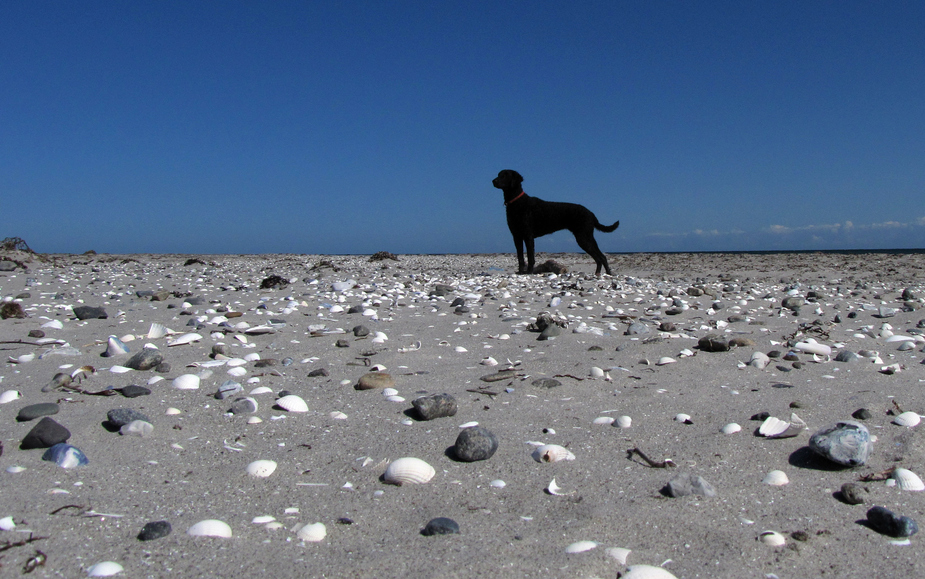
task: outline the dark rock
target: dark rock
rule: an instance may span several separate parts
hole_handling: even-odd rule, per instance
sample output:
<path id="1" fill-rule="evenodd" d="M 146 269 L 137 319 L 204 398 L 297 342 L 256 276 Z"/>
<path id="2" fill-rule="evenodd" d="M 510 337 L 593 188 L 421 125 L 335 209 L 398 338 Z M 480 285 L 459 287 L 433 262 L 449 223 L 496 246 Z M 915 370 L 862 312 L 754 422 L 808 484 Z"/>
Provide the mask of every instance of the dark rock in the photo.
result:
<path id="1" fill-rule="evenodd" d="M 4 319 L 15 318 L 19 319 L 26 318 L 26 314 L 21 305 L 17 302 L 4 302 L 0 307 L 0 318 Z"/>
<path id="2" fill-rule="evenodd" d="M 740 337 L 735 337 L 729 340 L 729 347 L 755 347 L 755 342 L 751 339 L 739 336 Z"/>
<path id="3" fill-rule="evenodd" d="M 423 420 L 430 420 L 442 417 L 447 417 L 454 416 L 457 411 L 457 402 L 451 394 L 444 393 L 444 394 L 420 397 L 413 400 L 412 405 Z"/>
<path id="4" fill-rule="evenodd" d="M 782 359 L 788 361 L 799 361 L 799 355 L 792 351 L 789 351 L 784 355 Z"/>
<path id="5" fill-rule="evenodd" d="M 625 335 L 642 335 L 647 334 L 651 331 L 647 325 L 641 322 L 634 322 L 630 324 L 625 332 Z"/>
<path id="6" fill-rule="evenodd" d="M 497 449 L 499 444 L 497 439 L 493 433 L 480 426 L 476 426 L 469 428 L 463 429 L 457 437 L 454 447 L 454 454 L 460 460 L 470 462 L 489 459 Z"/>
<path id="7" fill-rule="evenodd" d="M 865 501 L 865 494 L 868 492 L 866 488 L 859 484 L 852 482 L 842 484 L 840 491 L 840 496 L 843 501 L 849 504 L 854 505 L 863 504 Z"/>
<path id="8" fill-rule="evenodd" d="M 336 340 L 335 345 L 336 347 L 341 348 L 346 348 L 350 346 L 349 340 L 345 339 L 341 338 L 341 339 Z"/>
<path id="9" fill-rule="evenodd" d="M 860 356 L 852 351 L 846 350 L 840 350 L 834 359 L 838 362 L 852 363 L 856 363 L 860 360 Z"/>
<path id="10" fill-rule="evenodd" d="M 700 338 L 698 342 L 698 348 L 704 351 L 711 352 L 722 352 L 729 351 L 731 348 L 730 342 L 725 338 L 712 334 Z"/>
<path id="11" fill-rule="evenodd" d="M 458 315 L 466 314 L 470 312 L 470 308 L 466 306 L 462 305 L 463 306 L 459 306 L 454 309 L 454 313 Z"/>
<path id="12" fill-rule="evenodd" d="M 167 521 L 162 520 L 146 523 L 136 538 L 141 541 L 150 541 L 165 537 L 172 532 L 172 525 Z"/>
<path id="13" fill-rule="evenodd" d="M 358 325 L 353 328 L 352 331 L 355 337 L 364 337 L 370 335 L 370 329 L 362 325 Z"/>
<path id="14" fill-rule="evenodd" d="M 171 293 L 166 290 L 160 290 L 152 293 L 151 296 L 151 301 L 166 301 L 171 298 Z"/>
<path id="15" fill-rule="evenodd" d="M 121 427 L 133 421 L 138 420 L 151 423 L 151 420 L 144 414 L 135 410 L 126 408 L 119 408 L 115 409 L 112 409 L 107 412 L 107 418 L 109 423 L 116 427 Z"/>
<path id="16" fill-rule="evenodd" d="M 158 364 L 153 370 L 158 373 L 165 374 L 170 373 L 171 369 L 171 365 L 166 361 Z"/>
<path id="17" fill-rule="evenodd" d="M 764 411 L 751 416 L 750 420 L 759 421 L 764 421 L 768 418 L 770 417 L 770 413 L 766 411 Z"/>
<path id="18" fill-rule="evenodd" d="M 429 295 L 434 296 L 442 297 L 451 294 L 455 289 L 451 286 L 443 284 L 436 284 L 435 288 L 431 291 Z"/>
<path id="19" fill-rule="evenodd" d="M 108 315 L 103 307 L 79 306 L 74 308 L 73 309 L 73 313 L 79 320 L 94 319 L 107 319 Z"/>
<path id="20" fill-rule="evenodd" d="M 329 372 L 324 368 L 320 368 L 313 370 L 308 373 L 308 377 L 325 377 L 329 376 Z"/>
<path id="21" fill-rule="evenodd" d="M 139 371 L 146 371 L 154 368 L 164 361 L 164 356 L 160 351 L 152 348 L 141 348 L 138 352 L 131 357 L 125 364 L 126 367 Z"/>
<path id="22" fill-rule="evenodd" d="M 27 334 L 31 338 L 41 338 L 45 337 L 45 332 L 41 330 L 35 329 L 36 330 L 32 330 Z"/>
<path id="23" fill-rule="evenodd" d="M 894 537 L 910 537 L 919 531 L 916 522 L 909 517 L 897 515 L 884 507 L 876 506 L 868 510 L 867 515 L 868 522 L 873 529 L 883 534 Z"/>
<path id="24" fill-rule="evenodd" d="M 870 411 L 864 408 L 861 408 L 852 413 L 852 417 L 858 420 L 866 420 L 871 419 L 872 415 Z"/>
<path id="25" fill-rule="evenodd" d="M 662 332 L 673 332 L 677 331 L 677 327 L 674 323 L 670 322 L 663 322 L 658 326 L 658 330 Z"/>
<path id="26" fill-rule="evenodd" d="M 437 535 L 458 534 L 460 533 L 459 526 L 454 520 L 443 517 L 431 519 L 421 532 L 422 535 L 429 536 Z"/>
<path id="27" fill-rule="evenodd" d="M 26 406 L 21 408 L 18 413 L 16 419 L 17 421 L 22 422 L 30 421 L 45 416 L 50 416 L 59 413 L 59 404 L 48 402 L 46 403 L 39 403 Z"/>
<path id="28" fill-rule="evenodd" d="M 840 465 L 852 467 L 866 464 L 872 449 L 872 445 L 869 432 L 865 426 L 857 422 L 849 421 L 842 421 L 816 432 L 810 439 L 809 444 L 810 448 L 821 456 Z"/>
<path id="29" fill-rule="evenodd" d="M 277 275 L 272 275 L 262 280 L 260 285 L 260 289 L 279 289 L 284 288 L 289 284 L 289 280 Z"/>
<path id="30" fill-rule="evenodd" d="M 534 267 L 534 273 L 538 274 L 549 273 L 560 275 L 568 272 L 567 267 L 559 263 L 551 259 Z"/>
<path id="31" fill-rule="evenodd" d="M 465 304 L 465 298 L 460 297 L 456 297 L 450 305 L 450 307 L 454 307 L 455 308 L 459 306 L 464 306 Z"/>
<path id="32" fill-rule="evenodd" d="M 151 390 L 145 387 L 140 386 L 136 385 L 129 385 L 117 390 L 125 397 L 128 398 L 133 398 L 141 396 L 149 395 L 151 394 Z"/>
<path id="33" fill-rule="evenodd" d="M 687 473 L 683 473 L 678 475 L 666 484 L 664 491 L 670 497 L 677 498 L 694 494 L 699 496 L 710 497 L 716 496 L 716 491 L 709 483 L 700 476 Z"/>
<path id="34" fill-rule="evenodd" d="M 278 365 L 279 361 L 273 358 L 267 358 L 261 359 L 256 361 L 254 365 L 255 368 L 261 368 L 272 367 Z"/>
<path id="35" fill-rule="evenodd" d="M 38 448 L 48 448 L 68 440 L 71 434 L 68 429 L 46 416 L 41 419 L 23 439 L 20 446 L 21 450 L 26 450 Z"/>

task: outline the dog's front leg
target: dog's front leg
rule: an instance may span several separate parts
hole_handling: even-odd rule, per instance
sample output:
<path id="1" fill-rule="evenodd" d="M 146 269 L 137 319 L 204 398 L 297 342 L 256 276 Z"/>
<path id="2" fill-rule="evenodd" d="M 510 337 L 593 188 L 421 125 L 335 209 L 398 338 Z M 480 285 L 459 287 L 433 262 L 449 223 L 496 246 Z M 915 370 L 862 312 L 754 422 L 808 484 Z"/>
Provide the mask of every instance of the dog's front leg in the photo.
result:
<path id="1" fill-rule="evenodd" d="M 524 242 L 523 238 L 514 237 L 517 254 L 518 262 L 518 269 L 517 273 L 522 274 L 526 273 L 526 266 L 524 256 Z"/>
<path id="2" fill-rule="evenodd" d="M 526 247 L 528 264 L 527 265 L 526 273 L 531 274 L 534 272 L 535 259 L 534 246 L 534 237 L 528 237 L 525 239 Z M 521 266 L 523 265 L 523 261 L 521 257 Z"/>

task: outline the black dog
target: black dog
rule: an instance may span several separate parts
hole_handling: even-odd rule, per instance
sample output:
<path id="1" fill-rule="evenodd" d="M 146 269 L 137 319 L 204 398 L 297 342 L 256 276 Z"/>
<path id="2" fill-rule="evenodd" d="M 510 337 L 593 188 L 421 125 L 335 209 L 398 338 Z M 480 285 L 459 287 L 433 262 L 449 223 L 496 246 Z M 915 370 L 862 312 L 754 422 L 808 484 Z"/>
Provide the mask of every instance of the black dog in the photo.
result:
<path id="1" fill-rule="evenodd" d="M 534 252 L 534 239 L 566 228 L 573 233 L 579 246 L 596 261 L 596 275 L 600 276 L 602 268 L 611 275 L 606 256 L 601 252 L 594 238 L 594 229 L 606 232 L 613 232 L 619 225 L 619 221 L 609 226 L 601 225 L 594 214 L 583 206 L 573 203 L 549 202 L 527 195 L 520 186 L 524 178 L 514 170 L 502 170 L 492 182 L 495 188 L 503 190 L 508 224 L 516 246 L 519 265 L 518 273 L 533 273 L 535 261 Z M 528 263 L 524 263 L 524 244 L 526 244 Z"/>

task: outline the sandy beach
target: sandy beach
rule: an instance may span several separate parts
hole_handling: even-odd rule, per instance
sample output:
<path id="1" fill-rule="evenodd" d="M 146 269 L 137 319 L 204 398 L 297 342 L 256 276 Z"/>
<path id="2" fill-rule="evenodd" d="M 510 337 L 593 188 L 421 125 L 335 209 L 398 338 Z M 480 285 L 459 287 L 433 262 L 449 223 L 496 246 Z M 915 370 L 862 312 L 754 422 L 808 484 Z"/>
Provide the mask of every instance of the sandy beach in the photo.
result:
<path id="1" fill-rule="evenodd" d="M 6 393 L 0 408 L 0 576 L 77 577 L 111 572 L 120 577 L 450 577 L 613 578 L 639 564 L 659 567 L 676 578 L 925 577 L 922 534 L 899 538 L 878 531 L 866 515 L 876 505 L 925 525 L 925 494 L 895 485 L 897 467 L 925 477 L 925 447 L 919 427 L 894 424 L 900 413 L 925 414 L 925 271 L 922 253 L 647 254 L 609 255 L 614 275 L 595 278 L 593 261 L 585 254 L 542 254 L 568 268 L 567 274 L 518 275 L 512 254 L 385 257 L 301 255 L 33 255 L 14 251 L 0 275 L 0 294 L 11 317 L 0 320 L 0 392 Z M 873 440 L 869 461 L 852 469 L 823 458 L 808 447 L 812 434 L 845 420 L 863 423 Z M 47 403 L 58 405 L 47 417 L 70 432 L 66 443 L 82 451 L 89 463 L 67 469 L 44 459 L 45 448 L 20 449 L 41 418 L 17 420 L 21 409 Z M 499 445 L 486 460 L 461 461 L 453 447 L 464 425 L 489 430 Z M 389 463 L 411 456 L 433 466 L 434 476 L 422 484 L 393 485 L 382 479 Z M 414 398 L 447 393 L 456 401 L 456 414 L 423 421 L 412 405 Z M 700 476 L 716 494 L 671 497 L 665 485 L 680 475 Z M 806 425 L 793 436 L 775 439 L 757 433 L 767 415 L 791 423 L 793 413 Z M 141 413 L 152 428 L 121 433 L 108 414 L 118 408 Z M 225 522 L 231 537 L 193 536 L 187 531 L 205 519 Z M 157 369 L 133 370 L 123 365 L 146 348 L 163 354 Z M 539 445 L 559 445 L 575 458 L 548 463 L 535 458 Z M 438 516 L 454 520 L 460 532 L 427 536 L 421 531 Z M 137 538 L 146 523 L 169 522 L 171 533 L 151 540 Z M 849 504 L 838 491 L 849 482 L 861 484 L 863 504 Z M 304 399 L 307 412 L 282 409 L 275 402 L 286 393 Z M 373 370 L 396 392 L 356 387 Z M 248 474 L 247 466 L 261 460 L 276 463 L 268 477 Z M 77 318 L 78 307 L 102 308 L 106 317 Z M 723 352 L 703 348 L 707 336 L 730 346 Z M 787 485 L 764 482 L 772 470 L 785 473 Z M 325 526 L 318 541 L 306 540 L 314 523 Z M 783 545 L 768 544 L 766 531 L 779 532 Z M 538 317 L 553 322 L 540 340 Z M 840 352 L 855 354 L 852 362 L 835 361 Z M 720 430 L 733 422 L 742 428 L 728 435 Z"/>

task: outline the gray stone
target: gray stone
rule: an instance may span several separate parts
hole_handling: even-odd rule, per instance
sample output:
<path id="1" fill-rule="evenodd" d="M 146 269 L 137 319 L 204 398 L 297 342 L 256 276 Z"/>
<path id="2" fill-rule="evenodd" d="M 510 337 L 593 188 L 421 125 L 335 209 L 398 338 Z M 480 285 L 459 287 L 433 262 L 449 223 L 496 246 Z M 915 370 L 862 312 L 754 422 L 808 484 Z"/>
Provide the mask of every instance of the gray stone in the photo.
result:
<path id="1" fill-rule="evenodd" d="M 865 501 L 866 488 L 857 483 L 850 482 L 842 485 L 840 492 L 842 500 L 849 504 L 854 505 L 863 504 Z"/>
<path id="2" fill-rule="evenodd" d="M 151 390 L 147 388 L 141 386 L 135 385 L 129 385 L 117 390 L 125 397 L 128 398 L 133 398 L 137 397 L 151 394 Z"/>
<path id="3" fill-rule="evenodd" d="M 26 406 L 21 408 L 17 415 L 16 420 L 20 422 L 30 421 L 40 417 L 53 415 L 59 413 L 59 404 L 48 402 L 46 403 L 39 403 Z"/>
<path id="4" fill-rule="evenodd" d="M 641 322 L 634 322 L 630 324 L 625 332 L 625 335 L 642 335 L 647 334 L 651 331 L 647 325 Z"/>
<path id="5" fill-rule="evenodd" d="M 697 495 L 707 497 L 712 497 L 716 496 L 716 491 L 707 481 L 700 476 L 687 473 L 683 473 L 670 480 L 664 490 L 670 497 L 677 498 L 690 495 Z"/>
<path id="6" fill-rule="evenodd" d="M 107 412 L 107 420 L 113 425 L 117 427 L 121 427 L 133 421 L 139 420 L 151 423 L 151 420 L 144 414 L 129 408 L 118 408 L 116 409 L 112 409 Z"/>
<path id="7" fill-rule="evenodd" d="M 25 450 L 40 448 L 48 448 L 68 440 L 71 434 L 68 429 L 46 416 L 41 419 L 23 439 L 20 445 L 20 449 Z"/>
<path id="8" fill-rule="evenodd" d="M 2 260 L 0 263 L 0 272 L 10 272 L 15 271 L 18 266 L 15 262 L 7 260 Z"/>
<path id="9" fill-rule="evenodd" d="M 447 417 L 454 416 L 457 411 L 457 402 L 451 394 L 444 393 L 444 394 L 420 397 L 412 401 L 412 405 L 423 420 L 430 420 L 442 417 Z"/>
<path id="10" fill-rule="evenodd" d="M 361 325 L 356 325 L 352 330 L 355 337 L 364 337 L 370 335 L 370 329 L 365 326 Z"/>
<path id="11" fill-rule="evenodd" d="M 551 324 L 545 327 L 541 332 L 537 340 L 543 341 L 548 340 L 557 336 L 561 335 L 561 330 L 557 325 Z"/>
<path id="12" fill-rule="evenodd" d="M 796 311 L 803 305 L 806 303 L 803 298 L 796 296 L 790 296 L 783 299 L 782 302 L 782 307 L 788 309 Z"/>
<path id="13" fill-rule="evenodd" d="M 704 351 L 711 352 L 723 352 L 728 351 L 732 348 L 729 342 L 726 338 L 711 334 L 698 339 L 698 348 Z"/>
<path id="14" fill-rule="evenodd" d="M 84 306 L 80 306 L 73 308 L 73 313 L 79 320 L 94 319 L 107 319 L 108 315 L 104 308 L 100 307 Z"/>
<path id="15" fill-rule="evenodd" d="M 462 461 L 471 462 L 488 459 L 494 454 L 499 445 L 498 441 L 494 434 L 480 426 L 463 429 L 458 436 L 454 446 L 454 453 L 457 458 Z"/>
<path id="16" fill-rule="evenodd" d="M 257 408 L 257 404 L 256 400 L 250 397 L 244 397 L 242 398 L 238 398 L 233 401 L 230 411 L 234 414 L 247 414 L 256 412 Z"/>
<path id="17" fill-rule="evenodd" d="M 867 514 L 868 524 L 876 531 L 889 536 L 901 538 L 911 536 L 918 532 L 918 528 L 916 522 L 909 517 L 898 515 L 883 507 L 876 506 L 868 510 Z"/>
<path id="18" fill-rule="evenodd" d="M 553 388 L 561 385 L 561 382 L 555 379 L 551 378 L 540 378 L 533 381 L 531 385 L 541 388 Z"/>
<path id="19" fill-rule="evenodd" d="M 430 520 L 421 532 L 422 535 L 428 536 L 454 534 L 459 534 L 460 532 L 458 524 L 452 519 L 444 517 L 440 517 Z"/>
<path id="20" fill-rule="evenodd" d="M 888 318 L 896 316 L 897 311 L 896 309 L 885 306 L 880 306 L 878 309 L 878 318 Z"/>
<path id="21" fill-rule="evenodd" d="M 240 384 L 232 380 L 227 380 L 219 386 L 218 390 L 215 395 L 215 398 L 222 400 L 229 398 L 234 395 L 243 392 L 243 386 Z"/>
<path id="22" fill-rule="evenodd" d="M 856 363 L 860 360 L 860 356 L 852 351 L 846 350 L 840 350 L 834 359 L 838 362 L 852 363 Z"/>
<path id="23" fill-rule="evenodd" d="M 160 351 L 152 348 L 141 348 L 138 352 L 131 357 L 125 364 L 126 367 L 141 371 L 146 371 L 156 367 L 164 361 L 164 356 Z"/>
<path id="24" fill-rule="evenodd" d="M 134 420 L 124 425 L 120 429 L 120 434 L 124 436 L 132 436 L 145 437 L 151 434 L 154 428 L 152 424 L 143 420 Z"/>
<path id="25" fill-rule="evenodd" d="M 864 465 L 869 458 L 872 447 L 869 431 L 864 425 L 853 421 L 842 421 L 816 432 L 810 439 L 809 444 L 810 448 L 818 454 L 831 461 L 841 465 L 851 467 Z"/>

